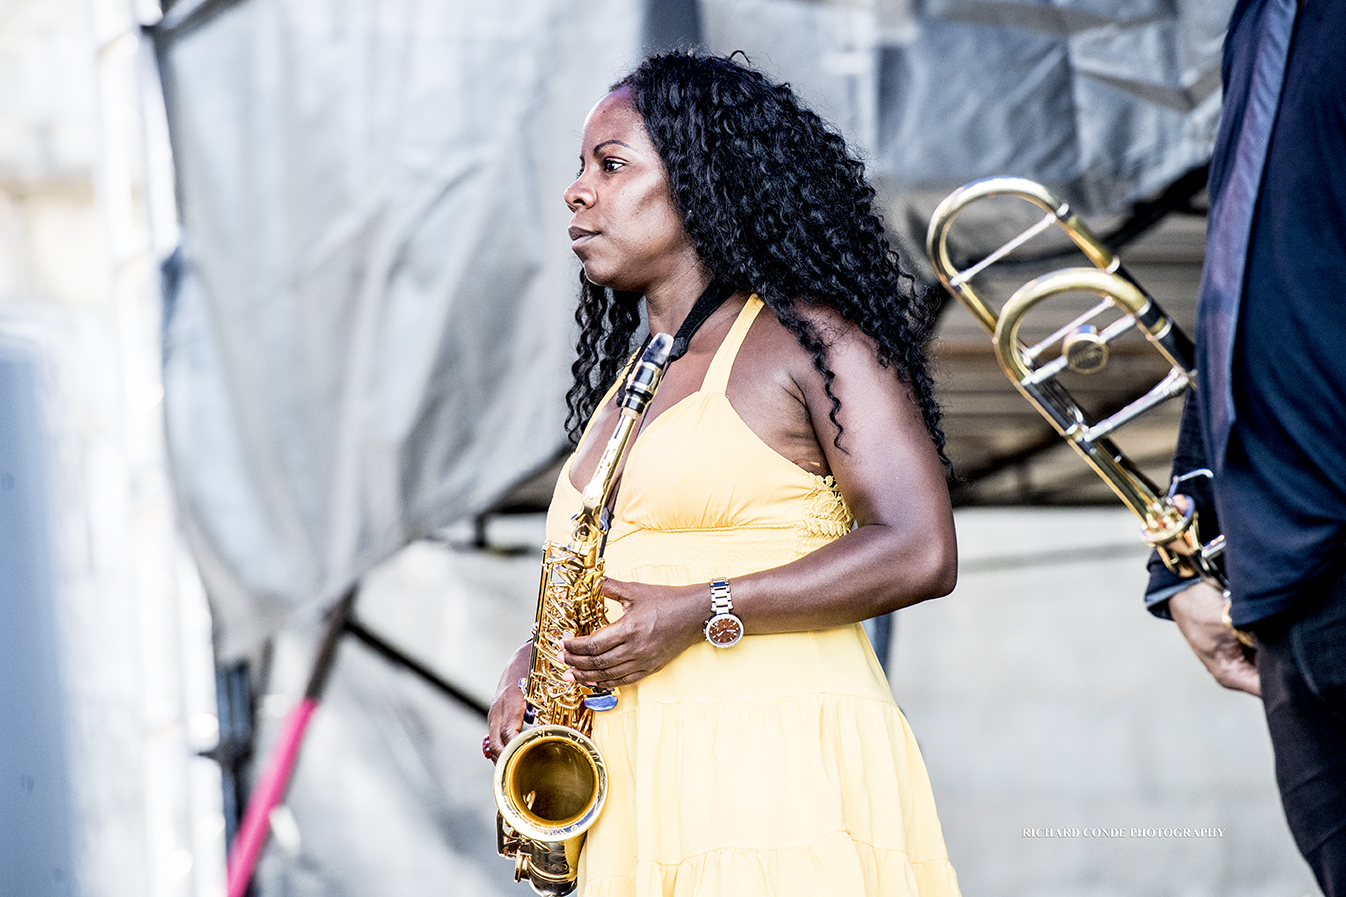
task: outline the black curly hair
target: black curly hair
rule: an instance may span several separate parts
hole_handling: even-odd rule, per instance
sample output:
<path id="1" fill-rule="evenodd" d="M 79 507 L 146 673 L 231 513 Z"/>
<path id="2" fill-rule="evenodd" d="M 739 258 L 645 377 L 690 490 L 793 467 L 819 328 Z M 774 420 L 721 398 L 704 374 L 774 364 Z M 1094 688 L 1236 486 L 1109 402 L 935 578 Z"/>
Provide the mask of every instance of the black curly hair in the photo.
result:
<path id="1" fill-rule="evenodd" d="M 873 207 L 875 192 L 840 134 L 802 104 L 787 84 L 778 84 L 732 58 L 677 51 L 648 58 L 611 89 L 629 89 L 648 133 L 667 170 L 673 199 L 699 256 L 712 276 L 739 290 L 756 292 L 812 356 L 830 400 L 835 445 L 841 446 L 840 402 L 831 389 L 836 376 L 828 365 L 827 344 L 797 306 L 821 305 L 834 309 L 877 343 L 879 360 L 910 387 L 944 466 L 950 467 L 925 351 L 938 310 L 903 268 Z M 578 357 L 572 366 L 574 382 L 567 395 L 569 434 L 575 441 L 627 359 L 639 321 L 638 296 L 590 284 L 581 272 Z"/>

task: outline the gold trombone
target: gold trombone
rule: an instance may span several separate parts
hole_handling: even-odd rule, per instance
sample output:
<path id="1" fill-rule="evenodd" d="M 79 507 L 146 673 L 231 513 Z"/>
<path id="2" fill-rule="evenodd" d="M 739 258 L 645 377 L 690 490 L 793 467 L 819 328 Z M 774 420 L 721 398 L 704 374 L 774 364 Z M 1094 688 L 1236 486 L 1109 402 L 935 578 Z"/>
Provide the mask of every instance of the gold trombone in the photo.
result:
<path id="1" fill-rule="evenodd" d="M 1118 257 L 1075 215 L 1068 204 L 1039 183 L 1016 177 L 993 177 L 966 184 L 946 197 L 933 213 L 927 234 L 926 253 L 942 283 L 992 335 L 996 358 L 1011 381 L 1142 522 L 1142 535 L 1174 572 L 1184 576 L 1198 576 L 1225 592 L 1227 586 L 1219 560 L 1224 548 L 1223 536 L 1203 545 L 1199 538 L 1194 501 L 1178 491 L 1185 480 L 1210 473 L 1202 470 L 1177 478 L 1163 493 L 1120 450 L 1109 437 L 1122 426 L 1167 401 L 1183 395 L 1196 381 L 1192 343 L 1174 321 L 1122 266 Z M 1102 421 L 1092 421 L 1057 378 L 1065 371 L 1090 375 L 1106 368 L 1112 342 L 1135 328 L 1171 367 L 1157 385 Z M 1094 266 L 1072 267 L 1042 275 L 1020 286 L 998 311 L 980 297 L 971 280 L 1055 225 L 1061 228 Z M 980 260 L 960 270 L 949 253 L 948 238 L 955 218 L 975 202 L 1002 195 L 1026 201 L 1044 211 L 1043 218 Z M 1038 343 L 1026 345 L 1018 338 L 1026 315 L 1041 303 L 1072 293 L 1092 293 L 1102 300 Z M 1121 316 L 1100 329 L 1095 322 L 1113 309 Z"/>

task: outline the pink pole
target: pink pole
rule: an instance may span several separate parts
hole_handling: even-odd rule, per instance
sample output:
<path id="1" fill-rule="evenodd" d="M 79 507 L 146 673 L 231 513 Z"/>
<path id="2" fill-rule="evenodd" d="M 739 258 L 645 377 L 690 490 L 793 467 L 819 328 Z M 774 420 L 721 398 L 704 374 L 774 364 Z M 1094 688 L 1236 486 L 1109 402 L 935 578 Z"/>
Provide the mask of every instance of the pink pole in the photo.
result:
<path id="1" fill-rule="evenodd" d="M 289 714 L 272 753 L 270 765 L 250 796 L 243 821 L 236 836 L 227 867 L 227 897 L 243 897 L 250 881 L 257 861 L 269 834 L 271 812 L 283 799 L 294 767 L 306 728 L 319 703 L 316 699 L 305 697 Z"/>
<path id="2" fill-rule="evenodd" d="M 359 588 L 358 581 L 352 584 L 328 613 L 325 629 L 303 698 L 287 717 L 272 752 L 269 765 L 252 790 L 227 863 L 227 897 L 243 897 L 248 888 L 257 862 L 269 834 L 271 813 L 284 797 L 295 765 L 306 728 L 318 704 L 333 666 L 338 644 L 347 627 Z"/>

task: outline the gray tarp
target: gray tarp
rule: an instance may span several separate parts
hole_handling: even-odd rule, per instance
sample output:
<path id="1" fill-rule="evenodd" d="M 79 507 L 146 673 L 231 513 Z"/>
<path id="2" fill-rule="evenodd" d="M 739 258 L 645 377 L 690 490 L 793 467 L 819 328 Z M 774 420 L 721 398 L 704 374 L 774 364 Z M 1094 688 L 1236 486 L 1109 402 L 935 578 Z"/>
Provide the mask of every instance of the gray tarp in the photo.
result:
<path id="1" fill-rule="evenodd" d="M 562 446 L 563 396 L 568 380 L 576 269 L 569 252 L 562 190 L 572 177 L 583 113 L 638 53 L 641 18 L 634 3 L 535 2 L 509 4 L 253 0 L 228 7 L 203 24 L 174 33 L 171 10 L 160 43 L 178 176 L 184 240 L 166 327 L 166 396 L 170 446 L 186 523 L 214 606 L 221 656 L 248 651 L 299 605 L 331 597 L 395 549 L 449 521 L 485 508 L 515 481 L 551 460 Z"/>
<path id="2" fill-rule="evenodd" d="M 486 507 L 560 451 L 576 269 L 567 248 L 561 191 L 571 176 L 583 112 L 638 55 L 648 15 L 640 0 L 606 3 L 547 0 L 495 4 L 301 0 L 208 1 L 171 8 L 158 40 L 177 165 L 184 238 L 166 326 L 166 387 L 170 445 L 185 521 L 213 602 L 222 657 L 246 652 L 298 607 L 326 599 L 411 539 Z M 701 42 L 719 52 L 744 49 L 755 62 L 791 82 L 857 142 L 892 191 L 944 190 L 974 177 L 1005 171 L 1044 180 L 1090 208 L 1114 210 L 1147 195 L 1205 159 L 1217 114 L 1219 43 L 1229 1 L 927 2 L 803 2 L 799 0 L 650 0 L 651 16 L 698 28 Z"/>
<path id="3" fill-rule="evenodd" d="M 900 41 L 882 49 L 879 61 L 879 169 L 900 187 L 949 188 L 989 173 L 1012 173 L 1050 184 L 1087 211 L 1116 211 L 1152 194 L 1208 159 L 1219 112 L 1219 71 L 1222 37 L 1233 0 L 1081 0 L 1049 3 L 931 0 Z"/>
<path id="4" fill-rule="evenodd" d="M 871 173 L 893 205 L 888 219 L 910 246 L 923 244 L 924 222 L 940 197 L 965 182 L 994 174 L 1014 174 L 1046 183 L 1086 213 L 1115 213 L 1149 197 L 1208 159 L 1219 114 L 1219 72 L 1222 38 L 1233 0 L 881 0 L 827 3 L 804 0 L 702 0 L 705 43 L 720 53 L 742 48 L 754 62 L 788 80 L 865 151 Z"/>

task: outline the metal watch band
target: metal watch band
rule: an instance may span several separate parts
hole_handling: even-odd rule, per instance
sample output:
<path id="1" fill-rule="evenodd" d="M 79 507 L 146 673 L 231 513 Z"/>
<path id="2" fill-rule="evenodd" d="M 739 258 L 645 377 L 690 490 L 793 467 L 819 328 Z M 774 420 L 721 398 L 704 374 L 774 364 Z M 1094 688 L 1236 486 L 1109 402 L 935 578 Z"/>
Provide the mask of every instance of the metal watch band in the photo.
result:
<path id="1" fill-rule="evenodd" d="M 732 603 L 728 580 L 718 579 L 711 582 L 711 610 L 713 616 L 732 612 Z"/>

